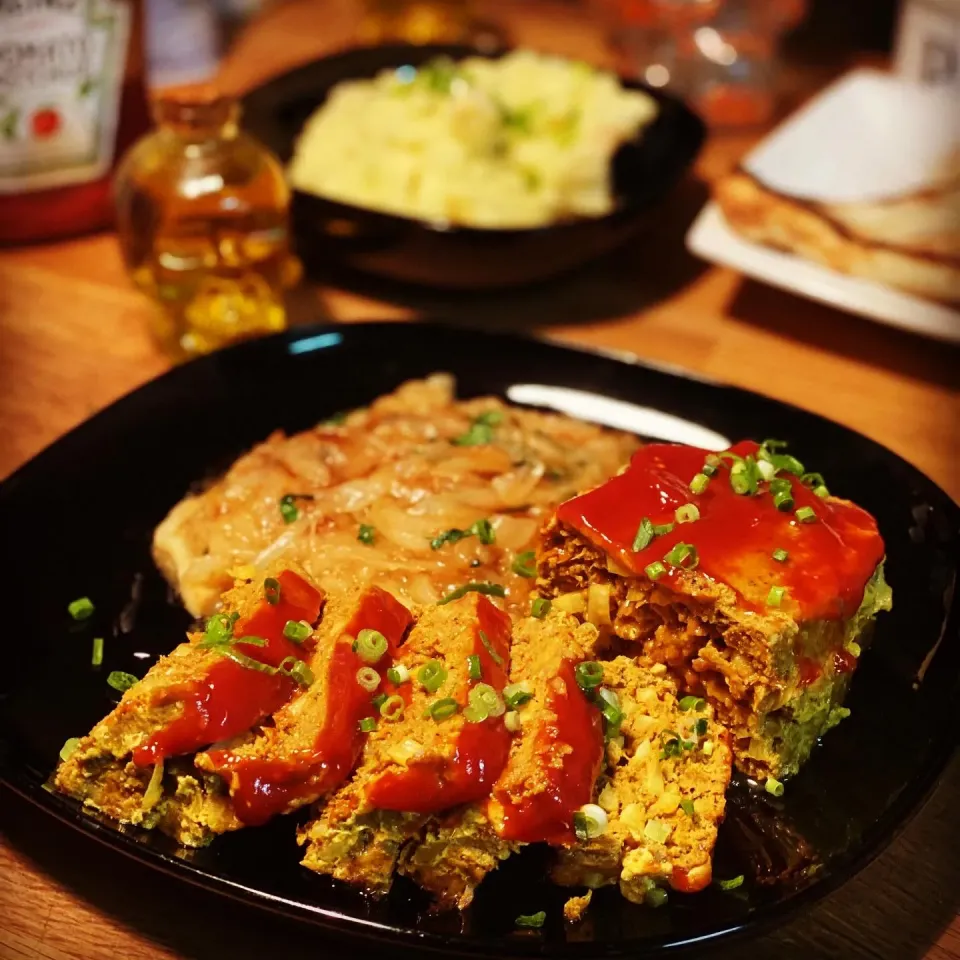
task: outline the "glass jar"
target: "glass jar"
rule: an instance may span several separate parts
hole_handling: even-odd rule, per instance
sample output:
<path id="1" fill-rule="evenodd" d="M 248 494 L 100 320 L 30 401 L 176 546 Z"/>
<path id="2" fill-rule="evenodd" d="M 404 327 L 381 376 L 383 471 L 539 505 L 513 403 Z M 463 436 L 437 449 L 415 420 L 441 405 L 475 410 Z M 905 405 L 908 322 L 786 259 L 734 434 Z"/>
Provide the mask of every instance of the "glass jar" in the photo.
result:
<path id="1" fill-rule="evenodd" d="M 56 3 L 0 3 L 0 244 L 45 240 L 97 230 L 108 225 L 112 217 L 110 187 L 114 165 L 123 152 L 149 128 L 149 118 L 144 77 L 141 0 L 62 0 Z"/>
<path id="2" fill-rule="evenodd" d="M 117 230 L 125 263 L 136 285 L 158 302 L 154 329 L 164 346 L 178 358 L 205 353 L 233 341 L 284 329 L 283 290 L 298 278 L 299 266 L 290 251 L 288 233 L 289 190 L 279 161 L 262 145 L 239 128 L 240 107 L 234 100 L 203 89 L 165 95 L 155 103 L 156 130 L 137 143 L 123 160 L 116 179 Z"/>

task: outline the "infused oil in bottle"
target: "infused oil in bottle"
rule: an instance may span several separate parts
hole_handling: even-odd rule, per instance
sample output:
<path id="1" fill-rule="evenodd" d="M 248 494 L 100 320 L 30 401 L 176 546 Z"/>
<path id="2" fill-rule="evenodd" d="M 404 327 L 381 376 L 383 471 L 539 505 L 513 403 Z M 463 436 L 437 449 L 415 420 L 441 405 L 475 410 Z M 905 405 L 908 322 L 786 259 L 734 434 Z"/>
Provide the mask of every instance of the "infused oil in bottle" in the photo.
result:
<path id="1" fill-rule="evenodd" d="M 166 348 L 178 358 L 205 353 L 234 341 L 284 329 L 283 290 L 297 279 L 298 265 L 290 253 L 288 233 L 289 190 L 280 165 L 268 150 L 239 128 L 240 108 L 236 101 L 203 90 L 165 96 L 156 102 L 153 114 L 158 128 L 138 143 L 123 161 L 116 180 L 117 226 L 125 263 L 138 287 L 156 301 L 155 331 Z"/>

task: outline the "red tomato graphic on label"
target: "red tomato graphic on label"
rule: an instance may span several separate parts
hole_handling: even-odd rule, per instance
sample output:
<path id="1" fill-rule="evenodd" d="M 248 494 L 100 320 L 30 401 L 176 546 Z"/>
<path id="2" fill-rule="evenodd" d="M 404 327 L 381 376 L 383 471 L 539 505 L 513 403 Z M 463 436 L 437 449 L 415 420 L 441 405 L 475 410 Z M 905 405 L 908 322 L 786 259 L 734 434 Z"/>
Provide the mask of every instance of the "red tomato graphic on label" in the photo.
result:
<path id="1" fill-rule="evenodd" d="M 61 117 L 57 110 L 46 106 L 36 111 L 31 118 L 31 128 L 34 139 L 47 139 L 56 135 L 60 130 L 62 123 Z"/>

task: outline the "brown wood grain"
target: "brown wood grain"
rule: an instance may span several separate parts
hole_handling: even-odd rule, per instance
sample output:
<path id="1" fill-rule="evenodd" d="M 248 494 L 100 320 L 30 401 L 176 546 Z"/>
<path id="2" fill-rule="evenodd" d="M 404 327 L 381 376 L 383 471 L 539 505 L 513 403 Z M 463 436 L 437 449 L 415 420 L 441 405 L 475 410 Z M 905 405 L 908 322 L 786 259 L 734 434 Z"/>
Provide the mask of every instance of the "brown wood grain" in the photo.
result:
<path id="1" fill-rule="evenodd" d="M 951 494 L 960 499 L 960 351 L 834 311 L 698 262 L 683 250 L 683 235 L 707 195 L 707 183 L 734 165 L 757 136 L 713 136 L 691 179 L 664 206 L 645 235 L 615 256 L 569 277 L 529 290 L 474 297 L 404 292 L 370 282 L 361 293 L 348 291 L 337 278 L 296 292 L 293 318 L 350 321 L 432 315 L 454 323 L 543 332 L 572 342 L 625 351 L 769 394 L 831 417 L 875 438 L 915 464 Z M 156 960 L 177 957 L 363 957 L 363 951 L 343 948 L 316 931 L 256 913 L 185 886 L 88 841 L 4 790 L 0 799 L 0 960 Z M 146 332 L 150 306 L 127 283 L 113 236 L 102 236 L 0 252 L 0 476 L 5 476 L 64 432 L 169 366 Z M 955 763 L 921 814 L 876 862 L 805 916 L 756 941 L 709 954 L 721 958 L 937 960 L 960 960 L 960 835 L 954 814 L 960 802 L 960 764 Z M 276 4 L 242 35 L 223 66 L 223 85 L 239 92 L 278 72 L 349 42 L 357 14 L 350 0 L 288 0 Z M 486 11 L 507 23 L 514 41 L 602 62 L 609 58 L 599 29 L 568 5 L 490 3 Z M 800 93 L 825 74 L 820 67 L 793 78 Z"/>

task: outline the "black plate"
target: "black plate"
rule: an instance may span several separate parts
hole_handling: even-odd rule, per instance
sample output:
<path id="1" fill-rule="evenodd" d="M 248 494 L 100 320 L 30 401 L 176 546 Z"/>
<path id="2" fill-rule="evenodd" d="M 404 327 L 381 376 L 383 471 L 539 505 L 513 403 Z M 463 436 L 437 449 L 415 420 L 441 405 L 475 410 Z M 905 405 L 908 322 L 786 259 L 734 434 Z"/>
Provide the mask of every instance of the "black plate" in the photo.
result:
<path id="1" fill-rule="evenodd" d="M 339 265 L 393 280 L 445 288 L 476 289 L 518 285 L 550 277 L 606 253 L 636 233 L 643 224 L 648 210 L 675 184 L 697 155 L 704 137 L 704 125 L 681 101 L 655 88 L 624 79 L 625 86 L 645 91 L 659 103 L 659 115 L 638 139 L 622 147 L 615 156 L 613 169 L 617 208 L 611 215 L 531 229 L 489 230 L 441 226 L 424 221 L 377 212 L 295 191 L 290 214 L 297 248 L 308 270 L 317 274 Z M 384 68 L 421 64 L 441 54 L 458 60 L 470 55 L 489 56 L 470 47 L 443 45 L 420 46 L 392 45 L 352 50 L 313 62 L 280 76 L 251 92 L 244 100 L 244 125 L 286 163 L 291 158 L 295 140 L 307 119 L 336 84 L 344 80 L 371 77 Z"/>
<path id="2" fill-rule="evenodd" d="M 372 324 L 342 327 L 314 327 L 233 348 L 174 370 L 113 405 L 31 461 L 0 487 L 6 647 L 0 702 L 1 779 L 47 811 L 119 850 L 184 879 L 346 934 L 411 946 L 480 955 L 627 956 L 755 929 L 834 890 L 880 851 L 924 799 L 957 744 L 956 702 L 960 688 L 958 605 L 953 593 L 960 556 L 960 509 L 918 471 L 876 443 L 824 419 L 749 393 L 610 357 L 519 338 L 427 325 Z M 630 905 L 609 889 L 596 896 L 585 924 L 566 928 L 559 916 L 564 894 L 544 881 L 542 853 L 530 848 L 487 880 L 467 915 L 430 916 L 420 895 L 401 883 L 386 901 L 374 904 L 299 867 L 290 819 L 220 838 L 208 849 L 187 854 L 165 840 L 98 820 L 42 789 L 65 739 L 86 732 L 112 705 L 104 675 L 115 668 L 141 674 L 156 656 L 175 645 L 189 618 L 173 604 L 148 555 L 152 529 L 196 480 L 212 475 L 276 427 L 297 431 L 340 409 L 363 404 L 405 380 L 442 369 L 456 373 L 462 395 L 513 393 L 522 384 L 568 388 L 618 414 L 630 413 L 639 433 L 671 439 L 695 438 L 690 430 L 708 429 L 733 438 L 778 436 L 828 477 L 832 491 L 855 498 L 877 517 L 888 547 L 888 578 L 894 589 L 895 611 L 880 618 L 873 648 L 865 655 L 848 700 L 853 715 L 829 736 L 780 801 L 735 787 L 719 840 L 716 876 L 752 875 L 761 852 L 774 857 L 766 872 L 803 864 L 805 851 L 819 859 L 820 869 L 804 879 L 771 885 L 750 880 L 734 894 L 713 889 L 693 897 L 672 896 L 668 906 L 655 911 Z M 516 914 L 548 909 L 546 929 L 527 935 L 512 930 Z M 98 606 L 92 621 L 75 625 L 66 614 L 67 602 L 85 594 Z M 103 668 L 90 667 L 90 642 L 94 634 L 107 637 Z"/>

